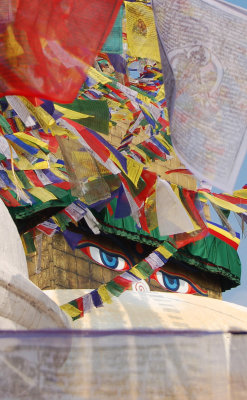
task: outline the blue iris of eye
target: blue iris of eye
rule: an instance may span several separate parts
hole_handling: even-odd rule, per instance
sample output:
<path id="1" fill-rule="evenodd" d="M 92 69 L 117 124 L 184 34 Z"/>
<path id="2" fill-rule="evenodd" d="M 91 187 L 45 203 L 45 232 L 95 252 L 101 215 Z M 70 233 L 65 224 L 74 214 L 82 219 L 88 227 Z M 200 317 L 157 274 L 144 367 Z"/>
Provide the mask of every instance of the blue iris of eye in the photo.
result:
<path id="1" fill-rule="evenodd" d="M 113 269 L 117 267 L 118 265 L 118 257 L 115 257 L 100 250 L 100 256 L 103 264 L 108 267 Z"/>
<path id="2" fill-rule="evenodd" d="M 163 273 L 163 278 L 164 284 L 168 290 L 177 291 L 179 288 L 179 280 L 178 278 L 174 278 Z"/>

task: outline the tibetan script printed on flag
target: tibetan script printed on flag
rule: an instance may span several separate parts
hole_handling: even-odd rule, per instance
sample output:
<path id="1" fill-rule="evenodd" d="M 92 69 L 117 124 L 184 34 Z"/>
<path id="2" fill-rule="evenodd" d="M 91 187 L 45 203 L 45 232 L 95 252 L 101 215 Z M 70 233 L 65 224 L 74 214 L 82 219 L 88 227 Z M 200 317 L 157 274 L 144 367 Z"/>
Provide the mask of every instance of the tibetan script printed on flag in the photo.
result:
<path id="1" fill-rule="evenodd" d="M 153 0 L 153 5 L 160 45 L 161 54 L 166 86 L 166 92 L 171 122 L 172 142 L 177 153 L 186 166 L 200 179 L 204 179 L 210 183 L 224 190 L 232 191 L 236 179 L 247 149 L 247 83 L 247 12 L 243 9 L 229 5 L 220 0 Z"/>

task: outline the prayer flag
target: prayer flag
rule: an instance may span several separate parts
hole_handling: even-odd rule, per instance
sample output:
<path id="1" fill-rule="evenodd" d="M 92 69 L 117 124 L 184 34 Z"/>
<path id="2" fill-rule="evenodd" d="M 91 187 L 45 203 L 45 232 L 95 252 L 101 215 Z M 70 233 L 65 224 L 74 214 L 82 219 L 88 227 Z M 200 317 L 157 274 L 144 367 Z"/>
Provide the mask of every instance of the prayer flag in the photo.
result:
<path id="1" fill-rule="evenodd" d="M 84 0 L 71 0 L 67 2 L 52 0 L 45 2 L 38 0 L 9 0 L 1 4 L 0 27 L 1 31 L 0 66 L 0 96 L 11 94 L 40 97 L 63 102 L 72 102 L 86 77 L 87 69 L 94 61 L 96 55 L 103 45 L 110 32 L 122 2 L 121 0 L 94 0 L 90 1 Z"/>
<path id="2" fill-rule="evenodd" d="M 236 232 L 236 236 L 234 237 L 227 229 L 220 225 L 216 223 L 211 221 L 207 221 L 207 226 L 209 230 L 210 231 L 208 232 L 217 237 L 234 248 L 236 251 L 238 247 L 240 242 L 240 237 L 239 233 Z"/>
<path id="3" fill-rule="evenodd" d="M 159 228 L 160 235 L 171 235 L 179 233 L 194 231 L 194 227 L 191 220 L 182 204 L 177 197 L 168 183 L 162 179 L 158 178 L 156 190 L 156 204 L 157 216 Z"/>
<path id="4" fill-rule="evenodd" d="M 109 53 L 117 54 L 121 54 L 123 53 L 122 34 L 122 27 L 123 11 L 123 7 L 121 7 L 118 14 L 113 27 L 102 49 L 102 52 Z"/>
<path id="5" fill-rule="evenodd" d="M 206 181 L 219 188 L 231 192 L 246 152 L 247 144 L 247 136 L 246 132 L 247 120 L 245 111 L 247 107 L 247 89 L 246 84 L 247 78 L 246 59 L 247 35 L 247 11 L 218 0 L 187 0 L 182 7 L 180 0 L 153 0 L 153 7 L 159 40 L 164 77 L 166 96 L 171 123 L 172 143 L 177 154 L 183 163 L 195 176 Z"/>
<path id="6" fill-rule="evenodd" d="M 159 49 L 157 36 L 152 8 L 148 6 L 138 2 L 125 2 L 126 12 L 126 28 L 128 47 L 130 55 L 134 57 L 139 57 L 152 59 L 158 61 L 160 61 Z"/>

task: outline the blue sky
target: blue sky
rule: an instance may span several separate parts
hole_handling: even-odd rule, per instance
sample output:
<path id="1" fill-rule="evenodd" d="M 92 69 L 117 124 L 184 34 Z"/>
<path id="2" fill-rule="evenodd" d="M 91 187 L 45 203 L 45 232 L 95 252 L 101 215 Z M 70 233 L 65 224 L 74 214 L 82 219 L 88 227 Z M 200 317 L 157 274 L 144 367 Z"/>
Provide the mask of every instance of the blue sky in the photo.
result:
<path id="1" fill-rule="evenodd" d="M 247 8 L 247 0 L 225 0 L 226 2 L 231 3 L 244 8 Z"/>
<path id="2" fill-rule="evenodd" d="M 238 288 L 232 289 L 223 294 L 223 300 L 233 302 L 247 307 L 247 238 L 245 239 L 241 239 L 240 245 L 238 251 L 241 260 L 242 266 L 242 271 L 241 284 Z M 242 165 L 235 187 L 235 189 L 239 189 L 247 183 L 247 157 Z M 241 233 L 240 225 L 239 226 L 233 213 L 232 212 L 229 220 L 234 230 Z"/>

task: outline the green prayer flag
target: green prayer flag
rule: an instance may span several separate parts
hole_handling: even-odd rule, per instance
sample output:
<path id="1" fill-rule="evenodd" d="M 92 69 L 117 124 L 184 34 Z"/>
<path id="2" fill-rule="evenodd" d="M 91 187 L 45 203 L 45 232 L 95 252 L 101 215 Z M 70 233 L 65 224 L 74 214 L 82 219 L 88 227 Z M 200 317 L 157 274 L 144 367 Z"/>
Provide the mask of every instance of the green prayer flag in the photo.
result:
<path id="1" fill-rule="evenodd" d="M 121 54 L 123 53 L 122 34 L 122 27 L 123 11 L 123 7 L 121 7 L 111 32 L 110 33 L 104 45 L 103 44 L 102 52 L 107 53 L 117 54 Z"/>
<path id="2" fill-rule="evenodd" d="M 107 101 L 103 100 L 88 100 L 76 99 L 73 103 L 67 104 L 59 104 L 60 106 L 69 110 L 75 111 L 79 113 L 85 114 L 89 116 L 88 118 L 81 118 L 77 119 L 69 118 L 72 120 L 88 128 L 103 134 L 109 134 L 109 127 L 110 115 L 108 106 Z"/>
<path id="3" fill-rule="evenodd" d="M 36 252 L 36 250 L 33 237 L 32 233 L 30 231 L 25 233 L 24 232 L 23 237 L 26 247 L 27 251 L 27 254 L 30 254 Z"/>
<path id="4" fill-rule="evenodd" d="M 106 284 L 106 289 L 114 296 L 118 297 L 122 294 L 125 289 L 125 288 L 121 286 L 115 282 L 113 281 L 111 281 Z"/>

